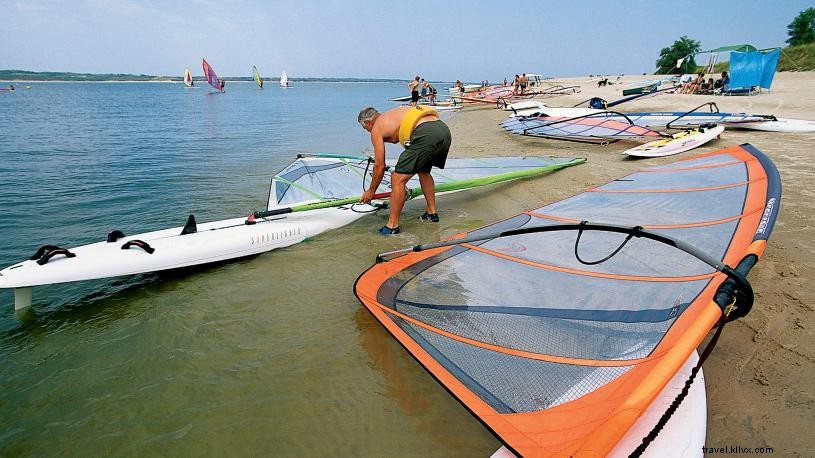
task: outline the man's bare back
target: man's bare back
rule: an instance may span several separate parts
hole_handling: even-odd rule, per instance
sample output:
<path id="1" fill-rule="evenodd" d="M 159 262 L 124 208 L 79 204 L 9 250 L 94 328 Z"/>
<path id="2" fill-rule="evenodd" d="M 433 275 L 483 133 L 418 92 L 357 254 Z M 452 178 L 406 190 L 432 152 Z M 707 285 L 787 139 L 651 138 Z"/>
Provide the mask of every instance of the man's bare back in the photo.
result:
<path id="1" fill-rule="evenodd" d="M 377 137 L 381 138 L 384 142 L 391 143 L 398 143 L 400 126 L 403 119 L 408 110 L 412 109 L 412 107 L 398 107 L 380 114 L 377 118 L 371 131 L 372 138 Z M 435 115 L 425 115 L 417 121 L 417 126 L 425 122 L 439 120 L 439 117 Z"/>

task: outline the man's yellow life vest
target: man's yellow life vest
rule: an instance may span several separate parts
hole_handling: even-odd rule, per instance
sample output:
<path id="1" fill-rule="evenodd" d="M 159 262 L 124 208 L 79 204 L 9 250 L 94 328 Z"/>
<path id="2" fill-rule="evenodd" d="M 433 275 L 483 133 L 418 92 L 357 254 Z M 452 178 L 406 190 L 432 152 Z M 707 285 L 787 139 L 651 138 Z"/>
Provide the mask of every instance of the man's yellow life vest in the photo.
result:
<path id="1" fill-rule="evenodd" d="M 431 115 L 438 115 L 437 111 L 428 107 L 416 106 L 409 109 L 401 122 L 399 132 L 399 141 L 404 147 L 408 146 L 411 134 L 412 134 L 419 120 L 423 117 Z"/>

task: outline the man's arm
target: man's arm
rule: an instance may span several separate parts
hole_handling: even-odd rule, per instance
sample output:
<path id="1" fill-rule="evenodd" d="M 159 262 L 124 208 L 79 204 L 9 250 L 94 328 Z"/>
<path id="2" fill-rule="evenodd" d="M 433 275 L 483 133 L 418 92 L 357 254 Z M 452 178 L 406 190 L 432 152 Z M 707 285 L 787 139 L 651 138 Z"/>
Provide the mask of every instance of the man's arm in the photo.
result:
<path id="1" fill-rule="evenodd" d="M 371 132 L 371 140 L 374 151 L 374 164 L 370 187 L 363 193 L 361 200 L 362 203 L 369 203 L 373 197 L 383 178 L 386 169 L 385 158 L 385 147 L 383 137 L 376 127 Z"/>

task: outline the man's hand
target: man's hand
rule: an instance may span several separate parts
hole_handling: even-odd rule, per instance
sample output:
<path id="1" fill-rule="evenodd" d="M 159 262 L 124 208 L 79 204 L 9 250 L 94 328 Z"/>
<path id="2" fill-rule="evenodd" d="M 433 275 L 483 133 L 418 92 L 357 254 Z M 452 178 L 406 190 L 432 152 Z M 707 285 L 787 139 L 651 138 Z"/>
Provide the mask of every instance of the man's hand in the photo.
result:
<path id="1" fill-rule="evenodd" d="M 375 193 L 375 190 L 371 189 L 367 189 L 362 195 L 360 202 L 367 204 L 369 204 L 371 201 Z"/>

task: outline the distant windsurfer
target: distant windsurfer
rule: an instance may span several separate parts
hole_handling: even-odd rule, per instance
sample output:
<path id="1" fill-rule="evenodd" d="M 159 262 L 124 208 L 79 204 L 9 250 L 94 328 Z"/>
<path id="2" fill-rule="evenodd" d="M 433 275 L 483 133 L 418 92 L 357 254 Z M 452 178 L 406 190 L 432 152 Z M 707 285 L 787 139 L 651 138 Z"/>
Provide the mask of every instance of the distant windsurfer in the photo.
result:
<path id="1" fill-rule="evenodd" d="M 430 172 L 432 167 L 444 168 L 448 152 L 452 141 L 450 130 L 439 118 L 434 111 L 426 108 L 400 107 L 381 113 L 371 106 L 360 111 L 358 121 L 363 128 L 370 133 L 374 152 L 374 167 L 370 186 L 362 195 L 361 202 L 370 203 L 385 174 L 385 143 L 400 143 L 400 132 L 403 122 L 415 121 L 410 137 L 391 174 L 390 212 L 387 224 L 378 231 L 384 235 L 398 234 L 400 230 L 399 223 L 400 215 L 406 199 L 406 184 L 414 174 L 418 174 L 421 187 L 427 204 L 426 211 L 420 218 L 426 221 L 438 222 L 439 219 L 435 203 L 435 184 Z M 415 110 L 425 110 L 428 112 L 417 114 Z"/>
<path id="2" fill-rule="evenodd" d="M 225 80 L 221 80 L 220 83 L 220 91 L 223 92 L 224 92 L 225 82 Z"/>
<path id="3" fill-rule="evenodd" d="M 419 96 L 420 76 L 416 76 L 414 80 L 407 85 L 411 92 L 411 101 L 410 105 L 414 106 L 418 104 Z"/>

